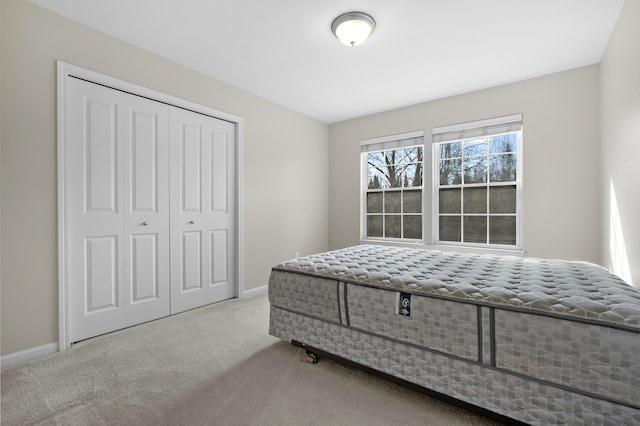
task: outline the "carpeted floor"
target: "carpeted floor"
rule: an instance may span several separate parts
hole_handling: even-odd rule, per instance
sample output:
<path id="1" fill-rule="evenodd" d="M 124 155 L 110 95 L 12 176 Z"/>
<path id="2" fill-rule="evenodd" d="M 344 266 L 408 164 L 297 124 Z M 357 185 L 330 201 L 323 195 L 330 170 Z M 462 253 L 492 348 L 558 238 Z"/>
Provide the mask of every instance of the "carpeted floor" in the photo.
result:
<path id="1" fill-rule="evenodd" d="M 1 425 L 320 425 L 493 425 L 492 421 L 387 381 L 325 359 L 314 365 L 306 363 L 304 351 L 268 335 L 268 303 L 265 295 L 247 299 L 226 301 L 81 342 L 66 351 L 24 364 L 2 369 L 1 382 Z"/>

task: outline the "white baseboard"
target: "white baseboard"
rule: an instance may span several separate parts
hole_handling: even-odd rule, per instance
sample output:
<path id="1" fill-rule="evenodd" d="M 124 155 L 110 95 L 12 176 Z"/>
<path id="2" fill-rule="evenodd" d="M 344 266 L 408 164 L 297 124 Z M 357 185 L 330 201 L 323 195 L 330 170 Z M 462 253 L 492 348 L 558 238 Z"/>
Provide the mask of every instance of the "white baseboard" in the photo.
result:
<path id="1" fill-rule="evenodd" d="M 245 289 L 242 293 L 241 298 L 247 298 L 265 294 L 268 292 L 268 284 L 263 286 L 252 289 L 246 290 Z"/>
<path id="2" fill-rule="evenodd" d="M 58 342 L 48 344 L 14 353 L 2 356 L 0 359 L 0 364 L 2 368 L 18 364 L 58 352 L 59 348 Z"/>

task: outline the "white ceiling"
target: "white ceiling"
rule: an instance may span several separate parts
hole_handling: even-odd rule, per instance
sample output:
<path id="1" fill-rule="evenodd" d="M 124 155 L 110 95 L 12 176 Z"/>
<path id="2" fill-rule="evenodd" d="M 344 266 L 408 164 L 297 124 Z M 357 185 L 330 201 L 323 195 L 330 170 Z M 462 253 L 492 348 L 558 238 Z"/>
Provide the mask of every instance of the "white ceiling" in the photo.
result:
<path id="1" fill-rule="evenodd" d="M 267 99 L 325 122 L 330 123 L 599 62 L 625 0 L 267 0 L 30 0 L 36 4 Z M 352 10 L 364 11 L 372 15 L 378 24 L 369 41 L 355 48 L 344 46 L 331 33 L 330 24 L 337 15 Z"/>

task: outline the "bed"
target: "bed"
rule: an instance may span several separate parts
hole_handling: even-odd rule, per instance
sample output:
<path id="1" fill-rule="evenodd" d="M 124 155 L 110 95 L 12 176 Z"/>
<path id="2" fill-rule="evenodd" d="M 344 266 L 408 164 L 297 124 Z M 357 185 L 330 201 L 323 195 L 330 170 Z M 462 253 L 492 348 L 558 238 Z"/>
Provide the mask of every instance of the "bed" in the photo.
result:
<path id="1" fill-rule="evenodd" d="M 455 400 L 463 404 L 528 424 L 591 424 L 640 425 L 640 292 L 603 268 L 586 262 L 469 254 L 377 245 L 360 245 L 287 261 L 272 268 L 269 282 L 270 334 L 308 349 L 312 355 L 324 353 Z"/>

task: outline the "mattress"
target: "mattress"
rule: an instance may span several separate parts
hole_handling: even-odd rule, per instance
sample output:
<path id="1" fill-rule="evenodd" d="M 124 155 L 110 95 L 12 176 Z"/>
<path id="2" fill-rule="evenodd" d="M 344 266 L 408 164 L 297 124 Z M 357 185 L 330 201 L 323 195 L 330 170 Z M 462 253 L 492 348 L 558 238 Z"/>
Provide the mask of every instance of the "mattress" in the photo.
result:
<path id="1" fill-rule="evenodd" d="M 283 339 L 300 341 L 413 383 L 528 423 L 550 424 L 579 423 L 640 424 L 640 292 L 601 267 L 585 262 L 479 255 L 372 245 L 361 245 L 284 262 L 272 269 L 269 286 L 271 308 L 270 333 Z"/>

